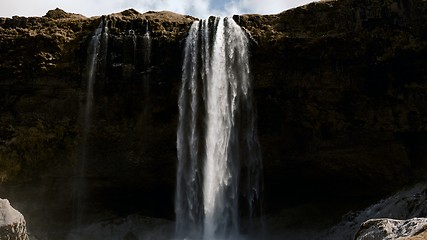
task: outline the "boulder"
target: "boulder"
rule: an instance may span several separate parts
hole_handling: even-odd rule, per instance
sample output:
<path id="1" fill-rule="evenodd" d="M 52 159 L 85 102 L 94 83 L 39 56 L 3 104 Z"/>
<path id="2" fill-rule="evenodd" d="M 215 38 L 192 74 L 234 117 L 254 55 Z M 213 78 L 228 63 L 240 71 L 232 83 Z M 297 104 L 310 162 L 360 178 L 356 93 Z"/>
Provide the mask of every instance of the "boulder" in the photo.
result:
<path id="1" fill-rule="evenodd" d="M 384 219 L 371 219 L 363 223 L 361 227 L 356 235 L 355 240 L 373 240 L 404 239 L 416 239 L 415 236 L 421 237 L 420 234 L 424 235 L 427 228 L 427 218 L 414 218 L 406 220 L 399 220 L 383 218 Z"/>
<path id="2" fill-rule="evenodd" d="M 18 211 L 12 207 L 7 199 L 0 199 L 0 239 L 9 240 L 27 240 L 29 239 L 26 228 L 26 223 L 23 215 Z"/>
<path id="3" fill-rule="evenodd" d="M 397 239 L 391 237 L 400 234 L 399 237 L 409 237 L 414 236 L 422 231 L 427 229 L 427 218 L 423 218 L 427 213 L 427 183 L 420 183 L 410 188 L 400 191 L 389 197 L 361 211 L 349 213 L 343 217 L 342 221 L 321 235 L 317 239 L 337 240 L 346 239 Z M 391 220 L 393 219 L 412 219 L 410 220 Z M 381 236 L 388 236 L 391 238 L 384 238 Z M 425 225 L 418 226 L 422 223 Z"/>

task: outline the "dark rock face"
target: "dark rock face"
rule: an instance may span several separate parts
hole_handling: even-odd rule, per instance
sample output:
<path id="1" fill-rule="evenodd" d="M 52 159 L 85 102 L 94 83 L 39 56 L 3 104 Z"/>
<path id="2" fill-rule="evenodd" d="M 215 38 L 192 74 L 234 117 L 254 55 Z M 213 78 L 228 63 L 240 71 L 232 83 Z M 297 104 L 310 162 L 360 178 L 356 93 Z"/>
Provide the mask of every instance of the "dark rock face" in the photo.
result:
<path id="1" fill-rule="evenodd" d="M 425 98 L 426 76 L 426 3 L 422 1 L 349 1 L 343 0 L 315 3 L 271 16 L 248 15 L 234 18 L 253 35 L 258 44 L 254 49 L 253 68 L 259 113 L 259 128 L 264 156 L 267 196 L 277 200 L 278 191 L 284 194 L 283 199 L 290 195 L 307 197 L 319 194 L 326 196 L 364 196 L 386 193 L 424 174 L 427 144 Z"/>
<path id="2" fill-rule="evenodd" d="M 253 36 L 251 64 L 258 112 L 258 123 L 264 163 L 266 210 L 271 211 L 289 204 L 320 199 L 361 198 L 382 196 L 406 184 L 424 177 L 427 166 L 427 78 L 427 3 L 423 1 L 340 0 L 315 3 L 274 15 L 244 15 L 233 18 Z M 150 12 L 141 14 L 131 9 L 120 13 L 101 17 L 109 26 L 108 52 L 104 69 L 98 73 L 95 85 L 95 99 L 93 127 L 88 140 L 90 161 L 88 165 L 89 202 L 118 210 L 122 214 L 139 211 L 150 216 L 173 218 L 173 199 L 175 183 L 176 149 L 177 98 L 181 75 L 183 41 L 194 18 L 167 12 Z M 81 109 L 86 91 L 85 73 L 88 43 L 101 18 L 88 19 L 56 9 L 41 18 L 0 18 L 0 174 L 0 193 L 14 195 L 8 198 L 23 199 L 32 184 L 50 183 L 31 193 L 43 203 L 46 196 L 64 199 L 61 206 L 53 206 L 59 213 L 72 205 L 66 195 L 70 193 L 74 164 L 79 156 L 79 144 L 82 132 Z M 148 27 L 153 40 L 150 64 L 144 64 L 143 36 Z M 62 216 L 65 223 L 69 216 Z"/>
<path id="3" fill-rule="evenodd" d="M 151 216 L 174 218 L 173 203 L 175 182 L 177 103 L 179 85 L 181 77 L 182 42 L 194 18 L 166 12 L 140 14 L 129 10 L 122 13 L 101 17 L 108 24 L 109 32 L 106 61 L 97 73 L 95 85 L 93 123 L 88 139 L 87 188 L 84 201 L 88 204 L 88 217 L 104 209 L 112 209 L 121 215 L 138 212 Z M 72 189 L 75 164 L 81 156 L 81 147 L 84 102 L 86 93 L 87 49 L 92 33 L 98 25 L 101 18 L 76 20 L 66 18 L 50 19 L 45 18 L 26 18 L 1 19 L 1 50 L 2 62 L 0 69 L 2 107 L 1 122 L 0 176 L 3 183 L 0 189 L 0 194 L 19 201 L 29 213 L 28 220 L 33 228 L 50 228 L 62 235 L 71 219 Z M 47 208 L 54 217 L 42 222 L 36 218 L 38 210 L 24 204 L 28 198 L 33 198 L 40 208 Z M 151 32 L 152 50 L 150 63 L 146 65 L 143 38 L 147 28 Z M 49 202 L 51 198 L 59 199 L 56 205 Z M 62 236 L 53 236 L 58 240 Z"/>
<path id="4" fill-rule="evenodd" d="M 143 239 L 147 239 L 166 240 L 173 239 L 174 227 L 174 223 L 163 219 L 157 219 L 145 217 L 138 215 L 130 215 L 124 218 L 110 219 L 99 222 L 95 222 L 76 233 L 69 234 L 69 239 L 95 240 L 116 239 L 130 240 Z"/>

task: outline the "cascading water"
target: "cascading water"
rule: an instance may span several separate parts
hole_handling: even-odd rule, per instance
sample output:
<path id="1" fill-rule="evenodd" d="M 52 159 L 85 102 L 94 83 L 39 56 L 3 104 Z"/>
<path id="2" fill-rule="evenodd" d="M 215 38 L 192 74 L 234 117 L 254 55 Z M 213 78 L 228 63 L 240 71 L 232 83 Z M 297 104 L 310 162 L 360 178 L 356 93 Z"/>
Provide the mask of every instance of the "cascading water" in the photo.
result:
<path id="1" fill-rule="evenodd" d="M 143 37 L 144 53 L 144 62 L 145 66 L 149 66 L 151 62 L 151 48 L 152 42 L 149 29 L 149 23 L 150 22 L 146 21 L 146 29 L 145 33 Z"/>
<path id="2" fill-rule="evenodd" d="M 143 51 L 144 57 L 144 64 L 145 72 L 143 76 L 144 86 L 144 101 L 146 105 L 144 109 L 144 116 L 147 116 L 148 112 L 148 108 L 149 104 L 148 103 L 149 99 L 150 85 L 150 78 L 151 68 L 150 70 L 151 64 L 151 50 L 152 40 L 150 34 L 149 27 L 149 23 L 150 22 L 146 21 L 146 31 L 143 37 L 143 41 L 144 53 Z"/>
<path id="3" fill-rule="evenodd" d="M 177 134 L 178 168 L 175 210 L 176 214 L 176 230 L 178 238 L 201 239 L 233 239 L 239 237 L 239 213 L 245 211 L 239 202 L 246 203 L 249 217 L 254 214 L 252 209 L 258 208 L 260 199 L 262 166 L 255 124 L 255 116 L 253 106 L 248 47 L 249 41 L 244 31 L 230 18 L 212 18 L 208 20 L 197 21 L 193 23 L 186 41 L 182 81 L 179 99 L 179 122 Z"/>
<path id="4" fill-rule="evenodd" d="M 94 91 L 94 86 L 100 64 L 105 63 L 105 55 L 107 50 L 108 40 L 108 26 L 102 19 L 98 27 L 95 31 L 89 43 L 88 48 L 87 68 L 86 73 L 87 87 L 83 117 L 82 125 L 83 129 L 82 133 L 82 137 L 80 145 L 80 152 L 79 161 L 76 169 L 74 185 L 73 214 L 73 220 L 76 227 L 80 226 L 82 222 L 84 207 L 83 199 L 85 192 L 85 180 L 86 168 L 88 157 L 88 137 L 92 124 L 92 119 Z"/>
<path id="5" fill-rule="evenodd" d="M 128 38 L 129 36 L 132 42 L 132 52 L 133 56 L 132 63 L 134 65 L 136 64 L 137 54 L 136 55 L 137 49 L 136 51 L 137 47 L 137 37 L 134 30 L 132 29 L 128 31 Z"/>

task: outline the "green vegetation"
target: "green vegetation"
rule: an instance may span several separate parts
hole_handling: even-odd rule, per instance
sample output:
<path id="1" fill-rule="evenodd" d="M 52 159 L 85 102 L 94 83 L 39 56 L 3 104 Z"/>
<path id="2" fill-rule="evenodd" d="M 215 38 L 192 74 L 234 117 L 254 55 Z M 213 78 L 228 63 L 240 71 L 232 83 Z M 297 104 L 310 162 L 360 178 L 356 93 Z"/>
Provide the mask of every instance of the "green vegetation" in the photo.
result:
<path id="1" fill-rule="evenodd" d="M 29 177 L 39 176 L 43 173 L 55 166 L 73 163 L 74 156 L 69 154 L 74 152 L 77 144 L 76 137 L 78 132 L 76 128 L 71 126 L 69 119 L 64 119 L 54 125 L 39 120 L 32 126 L 16 126 L 10 125 L 4 130 L 0 140 L 0 183 L 10 180 L 19 175 L 23 174 Z"/>

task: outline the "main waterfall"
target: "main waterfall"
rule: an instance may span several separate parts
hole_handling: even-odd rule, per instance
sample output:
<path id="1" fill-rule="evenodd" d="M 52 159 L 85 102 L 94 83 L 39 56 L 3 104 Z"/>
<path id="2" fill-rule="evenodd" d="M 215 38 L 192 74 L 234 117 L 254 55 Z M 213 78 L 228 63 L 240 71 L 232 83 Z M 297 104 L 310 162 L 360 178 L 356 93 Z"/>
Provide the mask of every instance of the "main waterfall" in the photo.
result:
<path id="1" fill-rule="evenodd" d="M 207 20 L 197 21 L 193 23 L 186 41 L 182 81 L 179 99 L 179 124 L 177 134 L 178 168 L 175 210 L 176 214 L 176 229 L 178 238 L 202 239 L 234 239 L 240 235 L 239 216 L 245 214 L 250 219 L 254 213 L 254 209 L 260 209 L 260 200 L 262 167 L 256 130 L 255 117 L 253 106 L 248 47 L 249 41 L 244 31 L 230 18 L 216 18 L 212 17 Z"/>

